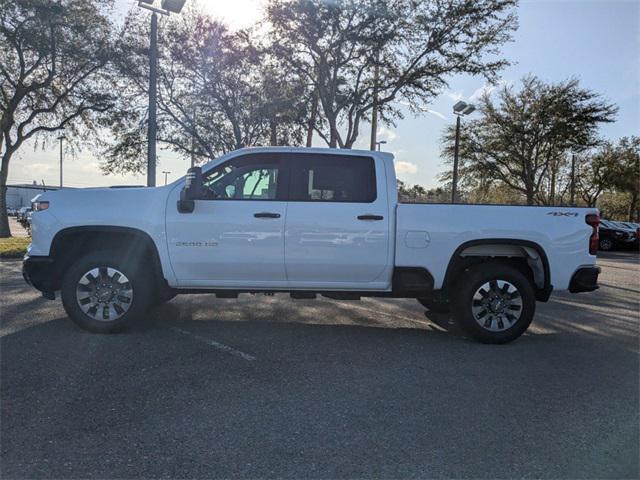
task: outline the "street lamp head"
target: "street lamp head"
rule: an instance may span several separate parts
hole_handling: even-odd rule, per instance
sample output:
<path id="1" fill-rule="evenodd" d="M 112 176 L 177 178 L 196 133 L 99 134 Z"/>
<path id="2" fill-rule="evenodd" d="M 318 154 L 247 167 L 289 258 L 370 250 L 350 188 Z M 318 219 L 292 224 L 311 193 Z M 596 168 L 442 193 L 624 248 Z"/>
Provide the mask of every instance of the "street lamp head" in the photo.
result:
<path id="1" fill-rule="evenodd" d="M 462 101 L 458 101 L 455 105 L 454 103 L 453 109 L 454 113 L 458 114 L 463 112 L 467 106 L 468 106 L 466 102 Z"/>
<path id="2" fill-rule="evenodd" d="M 162 0 L 161 5 L 163 9 L 173 13 L 179 14 L 183 8 L 187 0 Z"/>
<path id="3" fill-rule="evenodd" d="M 477 109 L 475 106 L 471 104 L 467 104 L 466 102 L 462 101 L 458 101 L 453 107 L 453 112 L 457 115 L 461 115 L 465 116 L 470 114 Z"/>
<path id="4" fill-rule="evenodd" d="M 462 112 L 463 115 L 468 115 L 472 113 L 472 112 L 476 110 L 476 108 L 474 105 L 470 104 L 468 104 L 464 110 Z"/>
<path id="5" fill-rule="evenodd" d="M 183 8 L 187 0 L 161 0 L 161 4 L 159 8 L 154 5 L 157 2 L 154 0 L 138 0 L 138 6 L 144 8 L 153 12 L 158 13 L 165 15 L 169 15 L 172 13 L 179 14 Z"/>

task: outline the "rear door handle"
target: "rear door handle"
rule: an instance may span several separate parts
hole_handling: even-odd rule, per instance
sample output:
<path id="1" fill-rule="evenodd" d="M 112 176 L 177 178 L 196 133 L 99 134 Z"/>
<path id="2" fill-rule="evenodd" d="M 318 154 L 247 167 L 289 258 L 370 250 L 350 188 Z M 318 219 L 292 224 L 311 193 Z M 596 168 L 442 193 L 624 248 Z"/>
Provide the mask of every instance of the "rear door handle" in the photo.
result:
<path id="1" fill-rule="evenodd" d="M 380 215 L 372 215 L 369 214 L 365 215 L 361 215 L 357 217 L 358 220 L 375 221 L 379 221 L 384 219 L 384 217 Z"/>
<path id="2" fill-rule="evenodd" d="M 261 212 L 259 213 L 255 213 L 254 216 L 256 218 L 280 218 L 281 215 L 279 213 Z"/>

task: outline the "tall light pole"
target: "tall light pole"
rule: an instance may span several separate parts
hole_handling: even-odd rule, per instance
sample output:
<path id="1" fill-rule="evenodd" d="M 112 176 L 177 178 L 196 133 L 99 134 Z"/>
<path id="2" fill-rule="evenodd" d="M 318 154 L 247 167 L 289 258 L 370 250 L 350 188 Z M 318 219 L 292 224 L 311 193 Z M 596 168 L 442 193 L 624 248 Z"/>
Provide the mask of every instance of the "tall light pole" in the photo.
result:
<path id="1" fill-rule="evenodd" d="M 374 90 L 373 95 L 374 95 L 372 111 L 371 133 L 370 144 L 370 150 L 374 150 L 377 144 L 379 152 L 380 145 L 377 141 L 378 113 L 378 95 L 379 73 L 380 52 L 379 47 L 376 53 L 376 61 L 374 69 Z"/>
<path id="2" fill-rule="evenodd" d="M 66 138 L 63 134 L 58 137 L 59 143 L 59 147 L 60 175 L 60 189 L 64 188 L 63 187 L 63 141 L 67 139 Z"/>
<path id="3" fill-rule="evenodd" d="M 385 140 L 381 140 L 383 141 L 379 141 L 375 142 L 375 144 L 377 147 L 377 151 L 381 151 L 381 145 L 383 144 L 387 144 L 387 141 Z"/>
<path id="4" fill-rule="evenodd" d="M 164 174 L 165 178 L 164 184 L 167 185 L 167 181 L 168 175 L 172 172 L 168 171 L 163 171 L 162 173 Z"/>
<path id="5" fill-rule="evenodd" d="M 575 154 L 572 154 L 571 165 L 571 179 L 570 200 L 570 204 L 571 206 L 575 206 L 575 192 L 576 170 L 576 158 Z"/>
<path id="6" fill-rule="evenodd" d="M 157 78 L 158 56 L 157 38 L 158 22 L 157 14 L 170 15 L 170 13 L 180 13 L 185 4 L 186 0 L 161 0 L 161 8 L 154 7 L 155 0 L 139 0 L 139 6 L 152 12 L 151 21 L 150 46 L 149 55 L 150 66 L 149 81 L 149 109 L 148 142 L 147 177 L 147 186 L 152 187 L 156 185 L 156 159 L 157 121 Z"/>
<path id="7" fill-rule="evenodd" d="M 459 100 L 453 107 L 453 111 L 457 118 L 456 121 L 456 129 L 454 151 L 454 159 L 452 183 L 451 203 L 456 203 L 458 176 L 459 154 L 459 142 L 461 121 L 461 117 L 471 114 L 475 110 L 475 106 Z"/>

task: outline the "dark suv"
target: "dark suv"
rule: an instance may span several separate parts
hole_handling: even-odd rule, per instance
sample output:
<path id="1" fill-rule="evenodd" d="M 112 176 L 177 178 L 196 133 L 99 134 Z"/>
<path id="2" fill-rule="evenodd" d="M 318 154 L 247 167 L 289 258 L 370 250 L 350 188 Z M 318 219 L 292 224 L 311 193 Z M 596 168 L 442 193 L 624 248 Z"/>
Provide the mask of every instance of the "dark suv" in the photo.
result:
<path id="1" fill-rule="evenodd" d="M 603 251 L 607 251 L 615 249 L 624 249 L 633 248 L 637 242 L 636 233 L 627 229 L 622 227 L 615 222 L 603 219 L 600 223 L 599 232 L 599 249 Z"/>

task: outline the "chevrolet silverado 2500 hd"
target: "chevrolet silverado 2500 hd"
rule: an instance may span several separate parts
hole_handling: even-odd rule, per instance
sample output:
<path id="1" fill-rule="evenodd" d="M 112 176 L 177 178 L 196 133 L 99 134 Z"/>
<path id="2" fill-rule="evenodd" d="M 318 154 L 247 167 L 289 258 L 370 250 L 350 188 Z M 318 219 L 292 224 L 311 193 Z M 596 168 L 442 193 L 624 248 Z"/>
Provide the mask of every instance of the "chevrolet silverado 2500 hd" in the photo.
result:
<path id="1" fill-rule="evenodd" d="M 315 298 L 317 294 L 336 299 L 357 299 L 368 296 L 416 298 L 429 309 L 450 309 L 455 319 L 472 336 L 483 342 L 502 343 L 515 339 L 527 329 L 534 316 L 536 301 L 547 301 L 553 289 L 580 292 L 596 290 L 599 268 L 595 265 L 599 217 L 596 209 L 444 204 L 399 204 L 393 158 L 391 154 L 367 151 L 273 147 L 237 150 L 204 166 L 190 169 L 186 177 L 159 188 L 96 188 L 48 192 L 37 198 L 33 220 L 33 239 L 23 263 L 24 278 L 50 300 L 60 291 L 65 311 L 80 326 L 94 332 L 113 332 L 125 326 L 152 306 L 171 299 L 175 294 L 209 292 L 228 299 L 241 293 L 288 292 L 292 298 Z"/>

